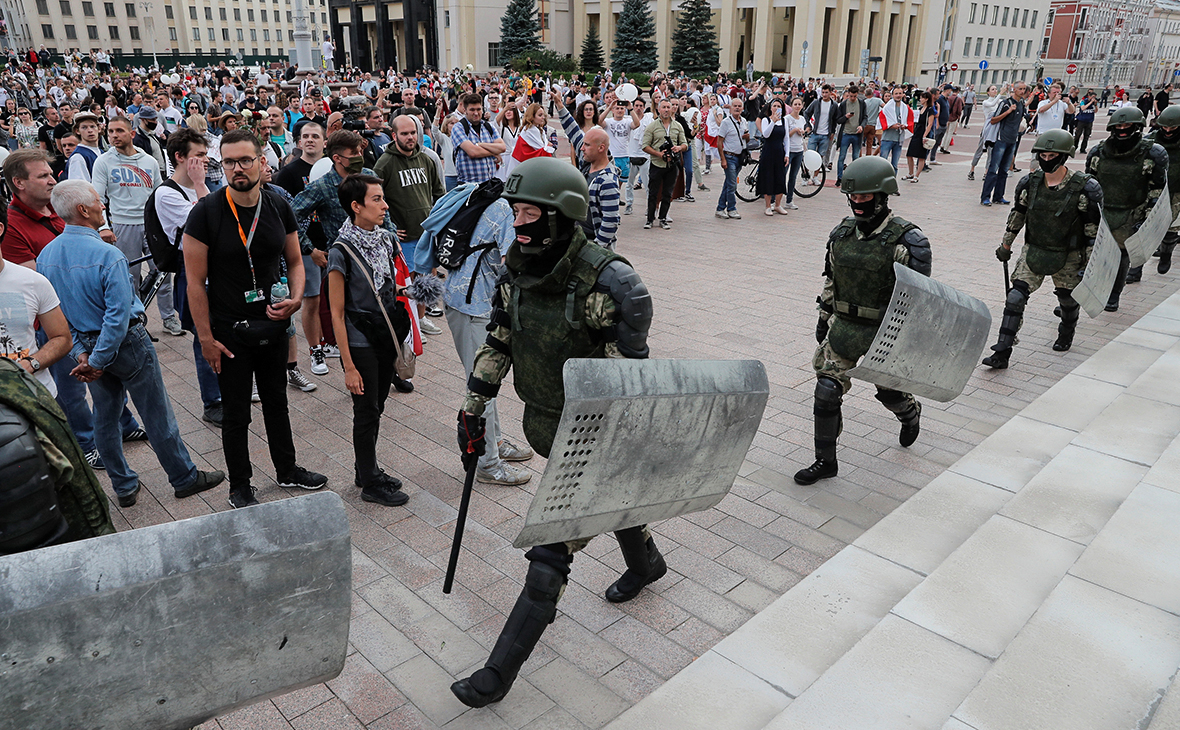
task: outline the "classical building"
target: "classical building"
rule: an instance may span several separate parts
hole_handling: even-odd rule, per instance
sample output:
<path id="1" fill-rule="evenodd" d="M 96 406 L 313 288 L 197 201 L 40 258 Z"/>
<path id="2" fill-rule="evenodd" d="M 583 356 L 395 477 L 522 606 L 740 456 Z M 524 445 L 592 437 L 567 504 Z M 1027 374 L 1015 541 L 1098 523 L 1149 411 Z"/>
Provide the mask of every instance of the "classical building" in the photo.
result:
<path id="1" fill-rule="evenodd" d="M 1149 19 L 1149 28 L 1146 59 L 1138 68 L 1134 80 L 1137 85 L 1148 85 L 1158 88 L 1168 83 L 1180 83 L 1180 0 L 1155 0 Z"/>
<path id="2" fill-rule="evenodd" d="M 451 17 L 449 7 L 437 8 L 435 0 L 329 0 L 330 13 L 333 21 L 332 35 L 336 44 L 337 63 L 345 59 L 366 70 L 381 68 L 416 69 L 428 66 L 437 68 L 440 62 L 439 47 L 444 40 L 440 35 L 440 26 L 444 34 L 448 29 L 440 23 L 440 16 Z M 501 0 L 493 0 L 496 6 L 495 33 L 498 39 L 499 27 L 498 13 L 502 13 Z M 441 7 L 447 0 L 437 0 Z"/>
<path id="3" fill-rule="evenodd" d="M 1045 28 L 1042 49 L 1046 75 L 1066 78 L 1068 83 L 1091 87 L 1134 84 L 1143 67 L 1151 62 L 1150 26 L 1149 21 L 1155 3 L 1151 0 L 1052 0 L 1050 21 Z M 1078 70 L 1073 74 L 1065 73 L 1072 65 Z"/>
<path id="4" fill-rule="evenodd" d="M 946 79 L 961 86 L 974 83 L 978 90 L 992 84 L 1000 85 L 1015 80 L 1030 82 L 1038 79 L 1040 47 L 1049 13 L 1049 0 L 1014 0 L 995 2 L 983 2 L 979 0 L 948 0 L 940 31 L 942 64 Z"/>

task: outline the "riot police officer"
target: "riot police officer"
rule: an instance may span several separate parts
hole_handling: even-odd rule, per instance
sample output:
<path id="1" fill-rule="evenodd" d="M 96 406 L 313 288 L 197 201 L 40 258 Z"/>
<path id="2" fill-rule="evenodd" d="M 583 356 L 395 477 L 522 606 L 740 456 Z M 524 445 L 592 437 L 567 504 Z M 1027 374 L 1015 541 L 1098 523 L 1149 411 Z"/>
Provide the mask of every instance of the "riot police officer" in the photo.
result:
<path id="1" fill-rule="evenodd" d="M 830 233 L 825 260 L 823 293 L 818 299 L 817 347 L 812 363 L 818 377 L 814 397 L 814 434 L 816 462 L 795 474 L 795 482 L 805 485 L 837 475 L 836 444 L 841 428 L 841 403 L 852 383 L 847 373 L 870 348 L 890 301 L 895 282 L 892 264 L 896 261 L 928 277 L 931 270 L 931 253 L 928 239 L 916 225 L 893 214 L 888 207 L 888 196 L 899 194 L 894 168 L 882 157 L 861 157 L 846 168 L 841 185 L 853 213 Z M 911 394 L 878 387 L 876 398 L 901 421 L 900 444 L 907 447 L 915 442 L 920 430 L 920 405 Z"/>
<path id="2" fill-rule="evenodd" d="M 1032 149 L 1040 168 L 1025 176 L 1017 186 L 1003 241 L 996 251 L 997 258 L 1004 263 L 1011 258 L 1013 241 L 1024 228 L 1024 245 L 1018 258 L 1007 295 L 997 343 L 982 364 L 995 369 L 1006 369 L 1029 296 L 1041 286 L 1045 276 L 1051 276 L 1059 303 L 1058 313 L 1061 319 L 1053 351 L 1066 351 L 1071 348 L 1080 308 L 1071 293 L 1080 281 L 1101 222 L 1103 191 L 1097 180 L 1085 173 L 1068 170 L 1065 162 L 1074 154 L 1074 140 L 1068 132 L 1058 129 L 1040 134 Z"/>
<path id="3" fill-rule="evenodd" d="M 1156 270 L 1162 275 L 1170 270 L 1173 251 L 1180 238 L 1180 227 L 1174 223 L 1180 216 L 1180 105 L 1171 105 L 1166 108 L 1156 120 L 1157 128 L 1152 137 L 1153 142 L 1163 147 L 1168 156 L 1168 185 L 1173 223 L 1166 234 L 1157 252 L 1160 259 Z"/>
<path id="4" fill-rule="evenodd" d="M 1129 259 L 1124 244 L 1144 221 L 1166 185 L 1168 169 L 1168 156 L 1163 147 L 1142 137 L 1145 121 L 1142 111 L 1134 107 L 1123 107 L 1113 112 L 1108 123 L 1109 137 L 1091 148 L 1086 161 L 1086 172 L 1096 177 L 1104 194 L 1103 215 L 1121 249 L 1120 266 L 1105 311 L 1117 311 L 1125 283 L 1138 281 L 1139 273 L 1133 272 L 1128 277 Z"/>
<path id="5" fill-rule="evenodd" d="M 525 406 L 523 428 L 528 442 L 539 453 L 548 458 L 564 405 L 562 366 L 568 358 L 605 357 L 647 358 L 647 336 L 652 314 L 649 291 L 624 257 L 588 241 L 579 222 L 587 217 L 589 196 L 587 182 L 573 165 L 553 158 L 536 158 L 521 163 L 506 180 L 504 197 L 514 207 L 516 239 L 505 258 L 506 270 L 497 287 L 489 336 L 476 355 L 466 398 L 458 415 L 458 439 L 466 463 L 484 451 L 483 408 L 496 395 L 508 369 L 515 368 L 514 385 Z M 503 699 L 548 624 L 556 618 L 556 605 L 567 582 L 573 555 L 590 541 L 586 539 L 532 547 L 525 555 L 530 564 L 523 589 L 484 668 L 452 684 L 452 692 L 466 705 L 478 708 Z M 645 525 L 616 532 L 628 571 L 606 591 L 607 600 L 625 602 L 666 573 L 666 565 Z"/>

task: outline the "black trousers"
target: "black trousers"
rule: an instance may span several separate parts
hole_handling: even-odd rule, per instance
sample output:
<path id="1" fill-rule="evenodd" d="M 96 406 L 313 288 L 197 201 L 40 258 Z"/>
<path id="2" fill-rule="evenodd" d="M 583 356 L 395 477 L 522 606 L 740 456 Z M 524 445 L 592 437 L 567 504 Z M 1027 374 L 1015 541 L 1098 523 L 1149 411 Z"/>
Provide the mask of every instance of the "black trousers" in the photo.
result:
<path id="1" fill-rule="evenodd" d="M 1074 140 L 1075 144 L 1081 152 L 1085 152 L 1088 145 L 1092 129 L 1093 121 L 1075 121 Z"/>
<path id="2" fill-rule="evenodd" d="M 368 487 L 379 473 L 376 458 L 376 445 L 379 433 L 380 422 L 395 373 L 394 363 L 397 353 L 391 349 L 387 351 L 370 347 L 350 347 L 350 353 L 354 364 L 362 378 L 364 393 L 360 395 L 352 394 L 353 410 L 353 433 L 356 481 L 363 487 Z"/>
<path id="3" fill-rule="evenodd" d="M 218 380 L 222 396 L 223 416 L 222 430 L 223 450 L 231 486 L 250 484 L 252 469 L 248 437 L 251 420 L 251 403 L 252 383 L 256 381 L 262 408 L 266 435 L 271 457 L 278 479 L 290 475 L 296 464 L 296 454 L 290 425 L 287 397 L 287 337 L 279 337 L 276 342 L 263 346 L 249 346 L 237 339 L 229 325 L 213 327 L 213 336 L 235 356 L 231 359 L 223 355 Z"/>
<path id="4" fill-rule="evenodd" d="M 669 165 L 662 167 L 650 164 L 648 174 L 647 222 L 652 222 L 655 218 L 657 203 L 659 203 L 659 219 L 664 220 L 668 214 L 679 169 L 674 165 Z"/>

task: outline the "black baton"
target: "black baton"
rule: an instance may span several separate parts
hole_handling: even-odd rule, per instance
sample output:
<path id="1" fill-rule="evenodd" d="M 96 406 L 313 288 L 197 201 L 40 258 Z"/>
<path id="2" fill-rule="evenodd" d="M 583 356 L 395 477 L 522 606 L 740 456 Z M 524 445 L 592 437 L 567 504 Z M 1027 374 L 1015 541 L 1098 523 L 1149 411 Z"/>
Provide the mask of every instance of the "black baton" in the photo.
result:
<path id="1" fill-rule="evenodd" d="M 1009 271 L 1009 266 L 1008 261 L 1003 261 L 1003 266 L 1005 286 L 1005 294 L 1007 295 L 1011 288 L 1010 284 Z"/>
<path id="2" fill-rule="evenodd" d="M 451 552 L 443 587 L 443 594 L 449 594 L 452 588 L 462 541 L 469 504 L 471 496 L 478 458 L 472 454 L 466 473 L 455 529 Z"/>

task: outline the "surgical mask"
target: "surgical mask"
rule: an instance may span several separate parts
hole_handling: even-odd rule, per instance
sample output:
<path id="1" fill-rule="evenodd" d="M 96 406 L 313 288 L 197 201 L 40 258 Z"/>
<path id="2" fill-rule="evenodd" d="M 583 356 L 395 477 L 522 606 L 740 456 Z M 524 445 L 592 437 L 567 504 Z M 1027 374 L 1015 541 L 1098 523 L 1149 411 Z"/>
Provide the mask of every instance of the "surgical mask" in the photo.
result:
<path id="1" fill-rule="evenodd" d="M 364 160 L 363 156 L 354 157 L 348 158 L 348 164 L 346 168 L 350 174 L 356 174 L 362 172 L 364 165 Z"/>
<path id="2" fill-rule="evenodd" d="M 150 131 L 156 129 L 158 123 L 153 120 L 145 120 L 143 123 L 146 129 Z"/>
<path id="3" fill-rule="evenodd" d="M 1057 170 L 1065 164 L 1066 158 L 1065 154 L 1055 154 L 1051 159 L 1047 160 L 1042 157 L 1038 153 L 1037 160 L 1042 170 L 1047 173 L 1051 173 Z"/>

